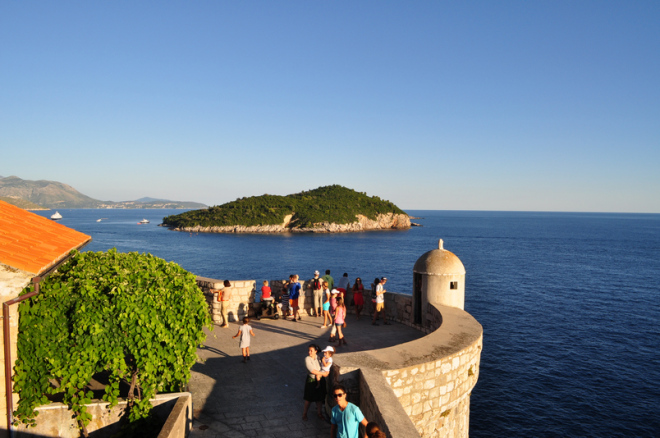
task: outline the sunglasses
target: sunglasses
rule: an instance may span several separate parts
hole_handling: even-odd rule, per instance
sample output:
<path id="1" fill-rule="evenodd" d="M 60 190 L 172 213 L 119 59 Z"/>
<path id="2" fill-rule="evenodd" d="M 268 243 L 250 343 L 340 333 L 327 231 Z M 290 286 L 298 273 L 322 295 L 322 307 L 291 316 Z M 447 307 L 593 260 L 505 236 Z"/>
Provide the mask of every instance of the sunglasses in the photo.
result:
<path id="1" fill-rule="evenodd" d="M 339 398 L 344 396 L 346 394 L 344 393 L 341 393 L 337 394 L 333 394 L 334 399 L 335 398 Z"/>

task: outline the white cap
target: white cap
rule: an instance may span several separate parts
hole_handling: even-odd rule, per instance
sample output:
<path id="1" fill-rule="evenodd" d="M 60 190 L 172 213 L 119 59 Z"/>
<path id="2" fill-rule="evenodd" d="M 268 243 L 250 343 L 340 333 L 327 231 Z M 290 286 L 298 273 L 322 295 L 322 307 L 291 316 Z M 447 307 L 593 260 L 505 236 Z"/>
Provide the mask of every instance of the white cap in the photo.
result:
<path id="1" fill-rule="evenodd" d="M 335 350 L 332 346 L 328 346 L 323 350 L 321 351 L 324 352 L 333 352 L 334 354 Z"/>
<path id="2" fill-rule="evenodd" d="M 339 291 L 337 289 L 333 289 L 331 292 L 331 294 L 339 294 Z"/>
<path id="3" fill-rule="evenodd" d="M 319 271 L 317 269 L 314 273 L 315 275 L 319 275 Z"/>

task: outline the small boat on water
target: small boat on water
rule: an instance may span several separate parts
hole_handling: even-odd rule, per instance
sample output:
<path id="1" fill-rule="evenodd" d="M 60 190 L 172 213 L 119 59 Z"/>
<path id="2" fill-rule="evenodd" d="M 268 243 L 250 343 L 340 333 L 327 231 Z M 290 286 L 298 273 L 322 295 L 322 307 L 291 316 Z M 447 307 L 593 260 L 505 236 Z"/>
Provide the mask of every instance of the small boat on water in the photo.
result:
<path id="1" fill-rule="evenodd" d="M 62 219 L 62 215 L 57 211 L 52 215 L 51 214 L 50 219 L 54 220 L 58 220 Z"/>
<path id="2" fill-rule="evenodd" d="M 150 221 L 146 219 L 144 219 L 139 222 L 137 223 L 140 224 L 146 224 L 150 223 Z"/>

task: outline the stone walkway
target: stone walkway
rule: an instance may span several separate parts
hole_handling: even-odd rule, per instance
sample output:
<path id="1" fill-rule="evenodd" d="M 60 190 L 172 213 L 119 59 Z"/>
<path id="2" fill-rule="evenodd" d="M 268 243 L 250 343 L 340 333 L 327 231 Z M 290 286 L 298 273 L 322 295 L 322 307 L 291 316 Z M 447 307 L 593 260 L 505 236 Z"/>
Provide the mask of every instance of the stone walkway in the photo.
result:
<path id="1" fill-rule="evenodd" d="M 208 335 L 204 348 L 199 348 L 198 353 L 204 362 L 193 366 L 189 389 L 193 396 L 193 430 L 190 437 L 242 438 L 246 437 L 327 438 L 330 434 L 330 423 L 316 417 L 315 405 L 310 406 L 309 421 L 302 420 L 304 378 L 306 374 L 304 359 L 307 355 L 307 346 L 313 342 L 324 348 L 328 343 L 329 329 L 320 329 L 322 318 L 304 317 L 298 322 L 266 319 L 250 321 L 256 336 L 252 338 L 251 359 L 247 364 L 243 363 L 237 339 L 232 339 L 240 326 L 233 322 L 227 330 L 217 326 Z M 340 364 L 342 352 L 353 352 L 386 347 L 414 340 L 422 336 L 421 332 L 401 324 L 372 326 L 369 320 L 363 317 L 359 322 L 354 315 L 348 315 L 345 334 L 348 345 L 339 347 L 335 360 Z"/>

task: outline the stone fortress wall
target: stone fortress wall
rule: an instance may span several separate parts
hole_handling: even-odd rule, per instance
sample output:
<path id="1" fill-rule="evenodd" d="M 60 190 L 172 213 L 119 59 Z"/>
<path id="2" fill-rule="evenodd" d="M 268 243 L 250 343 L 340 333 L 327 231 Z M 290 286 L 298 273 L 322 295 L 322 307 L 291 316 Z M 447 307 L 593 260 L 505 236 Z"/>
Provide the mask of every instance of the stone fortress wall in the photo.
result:
<path id="1" fill-rule="evenodd" d="M 469 409 L 471 392 L 478 379 L 483 336 L 483 329 L 475 319 L 462 309 L 465 271 L 458 257 L 443 249 L 440 241 L 440 248 L 425 254 L 415 266 L 415 275 L 420 275 L 420 289 L 416 299 L 421 299 L 423 304 L 417 306 L 419 315 L 415 315 L 414 296 L 389 292 L 385 294 L 386 318 L 418 329 L 426 335 L 417 340 L 383 349 L 340 354 L 335 356 L 334 379 L 342 382 L 348 389 L 351 401 L 357 402 L 367 418 L 378 422 L 389 437 L 463 438 L 469 436 Z M 235 321 L 246 315 L 253 316 L 256 287 L 255 280 L 231 281 L 232 287 L 232 298 L 230 302 L 229 319 Z M 222 281 L 198 277 L 197 282 L 207 297 L 215 323 L 221 320 L 217 298 L 209 289 L 222 289 Z M 312 314 L 313 295 L 301 280 L 303 288 L 299 300 L 301 314 Z M 373 311 L 368 285 L 364 291 L 365 301 L 364 316 L 369 317 Z M 270 285 L 274 294 L 279 295 L 285 280 L 272 280 Z M 354 307 L 350 306 L 352 295 L 349 291 L 347 298 L 349 313 L 354 313 Z M 449 258 L 449 272 L 445 272 L 447 263 L 442 259 L 438 268 L 438 257 Z M 328 397 L 327 408 L 335 402 Z"/>
<path id="2" fill-rule="evenodd" d="M 228 317 L 230 321 L 240 321 L 244 316 L 255 317 L 257 290 L 261 288 L 261 284 L 257 285 L 255 280 L 230 280 L 231 284 Z M 387 319 L 397 321 L 409 326 L 416 326 L 412 322 L 412 297 L 408 295 L 390 292 L 385 294 L 385 312 Z M 217 293 L 213 293 L 211 289 L 224 290 L 223 280 L 201 277 L 197 277 L 197 283 L 204 294 L 214 322 L 221 322 L 220 306 Z M 300 279 L 302 289 L 299 300 L 301 315 L 313 315 L 313 295 L 311 289 L 306 287 L 308 281 Z M 362 315 L 371 315 L 373 311 L 373 304 L 369 296 L 370 292 L 368 286 L 364 293 L 365 301 Z M 274 295 L 280 296 L 285 280 L 270 280 L 269 284 Z M 353 297 L 353 291 L 348 291 L 346 300 L 348 313 L 355 314 L 355 307 L 350 305 Z M 416 328 L 425 333 L 430 333 L 434 328 L 417 325 Z"/>

